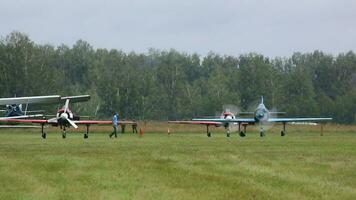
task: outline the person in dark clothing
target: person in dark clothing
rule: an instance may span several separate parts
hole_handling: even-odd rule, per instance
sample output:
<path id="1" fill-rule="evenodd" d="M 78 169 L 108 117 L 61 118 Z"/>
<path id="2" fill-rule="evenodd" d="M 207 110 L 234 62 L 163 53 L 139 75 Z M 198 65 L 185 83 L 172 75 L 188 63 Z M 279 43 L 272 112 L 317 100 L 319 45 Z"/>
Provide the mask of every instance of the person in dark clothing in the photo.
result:
<path id="1" fill-rule="evenodd" d="M 134 123 L 132 125 L 132 133 L 138 133 L 137 128 L 137 123 L 134 119 L 133 121 Z"/>

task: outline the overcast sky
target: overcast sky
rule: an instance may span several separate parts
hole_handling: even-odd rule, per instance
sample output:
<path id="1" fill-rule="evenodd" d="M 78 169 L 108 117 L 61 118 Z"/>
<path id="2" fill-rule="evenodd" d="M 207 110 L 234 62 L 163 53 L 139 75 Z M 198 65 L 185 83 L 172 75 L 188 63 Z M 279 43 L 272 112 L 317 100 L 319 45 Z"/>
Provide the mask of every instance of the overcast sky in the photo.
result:
<path id="1" fill-rule="evenodd" d="M 350 50 L 356 51 L 356 0 L 350 0 L 210 0 L 87 0 L 0 0 L 0 35 L 3 37 L 15 30 L 28 34 L 33 41 L 43 44 L 48 43 L 55 45 L 65 44 L 72 46 L 79 38 L 87 41 L 95 48 L 113 48 L 125 51 L 146 52 L 149 48 L 164 49 L 173 48 L 183 52 L 192 53 L 197 53 L 203 56 L 212 51 L 220 54 L 237 56 L 243 53 L 256 52 L 270 57 L 281 56 L 290 56 L 294 51 L 309 52 L 317 49 L 330 53 L 336 54 Z"/>

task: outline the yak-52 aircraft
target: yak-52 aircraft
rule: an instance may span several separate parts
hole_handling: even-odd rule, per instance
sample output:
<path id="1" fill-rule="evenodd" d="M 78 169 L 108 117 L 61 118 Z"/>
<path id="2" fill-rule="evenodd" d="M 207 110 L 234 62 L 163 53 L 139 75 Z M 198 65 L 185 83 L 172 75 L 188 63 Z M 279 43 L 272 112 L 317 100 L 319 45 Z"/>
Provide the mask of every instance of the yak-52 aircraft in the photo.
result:
<path id="1" fill-rule="evenodd" d="M 78 125 L 86 125 L 86 133 L 84 133 L 84 139 L 88 138 L 89 134 L 89 126 L 93 124 L 112 124 L 112 121 L 92 120 L 80 120 L 80 117 L 73 114 L 73 112 L 69 109 L 69 105 L 70 101 L 73 102 L 77 102 L 88 101 L 91 97 L 88 95 L 82 95 L 78 96 L 61 97 L 61 101 L 65 103 L 63 107 L 57 111 L 56 117 L 46 120 L 48 119 L 1 119 L 0 121 L 12 122 L 19 123 L 26 123 L 41 124 L 41 130 L 42 138 L 45 139 L 47 134 L 44 131 L 44 125 L 48 124 L 54 126 L 59 126 L 62 131 L 62 138 L 66 138 L 66 128 L 73 127 L 76 129 L 78 128 Z M 133 124 L 137 122 L 130 121 L 119 121 L 119 124 Z"/>
<path id="2" fill-rule="evenodd" d="M 281 132 L 281 136 L 285 136 L 286 132 L 286 123 L 295 122 L 311 122 L 328 121 L 333 119 L 331 118 L 275 118 L 270 115 L 274 113 L 269 111 L 264 104 L 262 96 L 261 98 L 261 102 L 258 106 L 253 113 L 253 118 L 236 118 L 235 116 L 219 118 L 213 118 L 209 119 L 201 118 L 194 118 L 190 121 L 170 121 L 170 123 L 193 124 L 203 124 L 207 126 L 207 135 L 210 137 L 210 133 L 208 130 L 208 125 L 213 125 L 218 126 L 222 124 L 226 127 L 229 127 L 229 124 L 234 123 L 238 124 L 239 131 L 239 135 L 243 138 L 246 134 L 246 126 L 249 124 L 258 124 L 260 127 L 260 135 L 261 137 L 265 136 L 264 129 L 264 125 L 268 123 L 274 123 L 278 122 L 283 123 L 283 129 Z M 240 128 L 242 124 L 245 127 L 243 132 Z M 230 135 L 229 130 L 226 135 L 228 136 Z M 275 112 L 276 113 L 283 113 L 281 112 Z"/>
<path id="3" fill-rule="evenodd" d="M 239 131 L 241 136 L 245 136 L 246 129 L 246 125 L 247 127 L 248 123 L 240 123 L 232 122 L 229 120 L 234 120 L 237 118 L 236 117 L 233 113 L 228 110 L 224 111 L 219 118 L 211 118 L 197 119 L 193 119 L 190 121 L 169 121 L 168 123 L 184 124 L 201 125 L 205 125 L 206 127 L 206 132 L 208 137 L 211 137 L 211 133 L 209 130 L 209 126 L 214 126 L 219 127 L 223 126 L 226 130 L 227 137 L 230 137 L 230 129 L 231 125 L 229 124 L 238 124 L 239 128 Z M 241 127 L 241 124 L 244 128 L 244 130 L 242 131 L 240 131 Z"/>
<path id="4" fill-rule="evenodd" d="M 61 97 L 58 95 L 51 95 L 49 96 L 38 96 L 20 97 L 4 98 L 0 98 L 0 106 L 6 106 L 6 110 L 0 110 L 0 112 L 4 112 L 5 116 L 4 117 L 0 117 L 0 119 L 11 119 L 28 118 L 40 117 L 44 116 L 41 114 L 34 114 L 37 113 L 42 113 L 45 111 L 39 110 L 28 110 L 28 106 L 31 104 L 46 104 L 57 103 L 59 102 Z M 25 109 L 23 111 L 23 104 L 25 105 Z"/>

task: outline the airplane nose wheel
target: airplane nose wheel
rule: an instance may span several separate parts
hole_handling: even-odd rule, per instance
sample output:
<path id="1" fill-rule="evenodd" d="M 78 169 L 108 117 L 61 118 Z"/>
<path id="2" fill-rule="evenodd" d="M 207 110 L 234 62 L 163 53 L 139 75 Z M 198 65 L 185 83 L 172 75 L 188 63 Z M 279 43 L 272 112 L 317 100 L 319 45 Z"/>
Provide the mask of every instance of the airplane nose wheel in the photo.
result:
<path id="1" fill-rule="evenodd" d="M 64 127 L 62 133 L 62 138 L 65 139 L 66 137 L 66 131 Z"/>
<path id="2" fill-rule="evenodd" d="M 264 132 L 261 131 L 260 133 L 260 137 L 264 137 L 265 136 Z"/>
<path id="3" fill-rule="evenodd" d="M 261 124 L 260 133 L 260 137 L 264 137 L 265 135 L 264 130 Z"/>

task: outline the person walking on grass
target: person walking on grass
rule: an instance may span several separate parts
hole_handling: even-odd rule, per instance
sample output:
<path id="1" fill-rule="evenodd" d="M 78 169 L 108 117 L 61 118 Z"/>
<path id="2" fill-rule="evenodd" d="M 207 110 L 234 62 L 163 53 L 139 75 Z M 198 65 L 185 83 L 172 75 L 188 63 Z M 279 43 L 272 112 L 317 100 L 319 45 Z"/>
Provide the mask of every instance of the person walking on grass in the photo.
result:
<path id="1" fill-rule="evenodd" d="M 118 119 L 118 115 L 119 114 L 115 113 L 112 119 L 113 131 L 109 136 L 111 138 L 114 134 L 116 139 L 117 137 L 117 133 Z"/>

